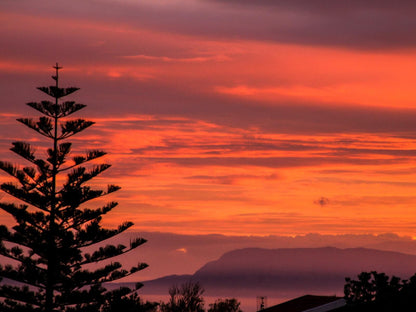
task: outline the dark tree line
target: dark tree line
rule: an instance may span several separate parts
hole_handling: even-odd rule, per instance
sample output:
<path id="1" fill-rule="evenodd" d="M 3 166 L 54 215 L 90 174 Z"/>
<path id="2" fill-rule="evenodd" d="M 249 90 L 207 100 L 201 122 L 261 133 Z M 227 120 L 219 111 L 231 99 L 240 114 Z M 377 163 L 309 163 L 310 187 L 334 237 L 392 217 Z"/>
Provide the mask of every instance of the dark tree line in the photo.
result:
<path id="1" fill-rule="evenodd" d="M 110 164 L 97 164 L 96 160 L 105 155 L 104 150 L 92 149 L 81 155 L 71 156 L 72 144 L 66 140 L 91 126 L 93 122 L 79 118 L 67 119 L 86 106 L 65 98 L 79 89 L 75 87 L 63 88 L 59 85 L 59 67 L 56 63 L 53 86 L 37 88 L 51 99 L 26 104 L 42 115 L 38 119 L 22 118 L 17 120 L 34 131 L 49 142 L 49 148 L 36 152 L 32 145 L 26 142 L 18 141 L 12 143 L 11 151 L 25 160 L 26 165 L 16 165 L 9 162 L 1 161 L 0 168 L 13 177 L 14 181 L 0 185 L 0 189 L 20 201 L 16 202 L 0 202 L 0 208 L 13 217 L 17 223 L 10 229 L 4 225 L 0 225 L 0 255 L 8 259 L 10 264 L 0 266 L 0 276 L 3 280 L 0 286 L 0 311 L 37 311 L 41 312 L 64 311 L 97 311 L 108 308 L 115 300 L 127 299 L 134 290 L 123 288 L 113 292 L 108 291 L 103 287 L 103 283 L 123 278 L 145 268 L 146 264 L 140 263 L 126 271 L 117 260 L 94 270 L 86 270 L 84 265 L 97 263 L 124 253 L 136 248 L 146 241 L 141 238 L 136 238 L 127 245 L 109 245 L 104 241 L 121 233 L 132 226 L 132 222 L 125 222 L 116 229 L 105 229 L 101 225 L 102 216 L 108 213 L 118 205 L 112 201 L 101 207 L 91 207 L 90 201 L 112 193 L 120 188 L 115 185 L 108 185 L 105 190 L 95 189 L 88 184 L 91 180 L 109 168 Z M 85 253 L 83 249 L 90 246 L 95 247 L 95 251 Z"/>
<path id="2" fill-rule="evenodd" d="M 202 296 L 204 292 L 204 290 L 199 283 L 194 283 L 190 281 L 180 286 L 174 286 L 169 289 L 169 293 L 170 297 L 168 302 L 161 304 L 161 312 L 204 312 L 204 300 Z"/>
<path id="3" fill-rule="evenodd" d="M 204 305 L 205 301 L 203 297 L 204 290 L 198 282 L 189 281 L 179 286 L 172 286 L 169 291 L 170 298 L 167 303 L 161 303 L 159 309 L 162 312 L 205 312 Z M 240 308 L 240 302 L 233 298 L 231 299 L 219 299 L 213 303 L 209 304 L 208 312 L 242 312 Z"/>
<path id="4" fill-rule="evenodd" d="M 358 279 L 354 280 L 347 278 L 344 288 L 344 292 L 347 305 L 342 311 L 387 311 L 399 311 L 403 312 L 410 311 L 416 311 L 416 274 L 407 280 L 402 280 L 401 278 L 393 276 L 391 278 L 384 273 L 373 272 L 363 272 L 358 275 Z"/>
<path id="5" fill-rule="evenodd" d="M 209 305 L 209 307 L 206 311 L 204 306 L 205 302 L 203 295 L 204 294 L 204 290 L 198 282 L 189 281 L 179 286 L 175 285 L 169 289 L 169 300 L 166 302 L 143 302 L 137 294 L 129 297 L 121 297 L 117 295 L 106 308 L 103 312 L 176 312 L 243 312 L 240 308 L 240 302 L 233 298 L 231 299 L 219 299 Z"/>

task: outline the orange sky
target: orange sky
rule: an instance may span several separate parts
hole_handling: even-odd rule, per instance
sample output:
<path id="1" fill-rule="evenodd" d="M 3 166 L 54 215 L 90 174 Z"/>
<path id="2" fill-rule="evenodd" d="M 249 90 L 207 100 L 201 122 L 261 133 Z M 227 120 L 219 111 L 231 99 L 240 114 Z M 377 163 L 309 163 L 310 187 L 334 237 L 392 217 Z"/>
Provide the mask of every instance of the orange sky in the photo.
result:
<path id="1" fill-rule="evenodd" d="M 194 234 L 215 233 L 240 235 L 303 234 L 313 232 L 325 234 L 395 233 L 413 236 L 416 220 L 416 122 L 416 57 L 416 40 L 411 32 L 416 5 L 405 0 L 402 8 L 390 7 L 389 1 L 380 1 L 376 6 L 370 1 L 340 1 L 336 4 L 321 0 L 312 8 L 308 1 L 272 2 L 182 0 L 170 1 L 129 1 L 77 2 L 71 8 L 44 0 L 35 5 L 28 1 L 24 7 L 7 0 L 0 3 L 0 124 L 0 157 L 8 161 L 14 156 L 7 150 L 14 139 L 41 140 L 15 121 L 16 117 L 37 115 L 24 103 L 45 98 L 34 87 L 51 84 L 52 65 L 57 61 L 65 67 L 61 73 L 64 85 L 82 87 L 72 98 L 89 106 L 79 114 L 94 121 L 96 125 L 73 139 L 79 150 L 98 145 L 108 152 L 107 160 L 114 167 L 94 182 L 99 184 L 116 183 L 123 189 L 111 197 L 121 204 L 105 221 L 114 226 L 126 219 L 134 221 L 138 230 Z M 2 212 L 0 219 L 10 221 Z"/>

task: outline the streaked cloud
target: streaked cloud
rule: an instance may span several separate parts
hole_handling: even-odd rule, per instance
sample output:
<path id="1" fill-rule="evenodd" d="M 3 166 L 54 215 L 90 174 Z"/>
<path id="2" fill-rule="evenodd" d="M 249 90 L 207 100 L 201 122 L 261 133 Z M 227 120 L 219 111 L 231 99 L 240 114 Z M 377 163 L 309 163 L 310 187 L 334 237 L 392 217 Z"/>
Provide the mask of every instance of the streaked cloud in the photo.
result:
<path id="1" fill-rule="evenodd" d="M 123 57 L 127 59 L 140 60 L 152 61 L 171 62 L 199 62 L 220 61 L 225 61 L 229 60 L 229 58 L 225 56 L 198 56 L 186 58 L 175 58 L 164 56 L 139 55 L 128 55 Z"/>

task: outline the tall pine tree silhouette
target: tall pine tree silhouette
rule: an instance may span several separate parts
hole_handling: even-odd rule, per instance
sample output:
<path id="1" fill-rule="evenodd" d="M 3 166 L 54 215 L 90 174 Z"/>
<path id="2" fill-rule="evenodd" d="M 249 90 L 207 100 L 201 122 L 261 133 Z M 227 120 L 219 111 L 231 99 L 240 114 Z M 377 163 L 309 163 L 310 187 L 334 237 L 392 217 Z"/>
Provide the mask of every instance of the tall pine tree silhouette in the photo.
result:
<path id="1" fill-rule="evenodd" d="M 48 139 L 51 145 L 43 159 L 37 157 L 31 145 L 25 142 L 13 142 L 11 150 L 28 162 L 29 166 L 14 165 L 9 162 L 0 162 L 0 168 L 15 178 L 15 183 L 3 183 L 0 187 L 3 191 L 18 199 L 17 203 L 0 202 L 0 208 L 12 216 L 17 224 L 10 229 L 3 225 L 0 226 L 0 255 L 9 259 L 9 264 L 0 266 L 0 278 L 4 278 L 0 287 L 0 311 L 98 311 L 111 295 L 102 285 L 102 283 L 120 279 L 148 266 L 142 262 L 126 271 L 119 262 L 112 262 L 101 267 L 88 270 L 84 266 L 108 259 L 132 250 L 144 243 L 145 239 L 137 238 L 129 242 L 129 246 L 106 244 L 104 241 L 121 233 L 134 224 L 127 222 L 112 230 L 103 228 L 100 223 L 102 216 L 117 206 L 117 202 L 110 202 L 99 208 L 86 208 L 87 202 L 118 190 L 118 186 L 108 185 L 106 190 L 97 190 L 90 187 L 87 182 L 109 168 L 108 164 L 95 164 L 94 160 L 106 154 L 100 150 L 92 150 L 70 159 L 71 144 L 65 140 L 89 127 L 94 123 L 83 119 L 66 119 L 66 117 L 82 109 L 86 105 L 61 99 L 79 90 L 75 87 L 63 88 L 59 86 L 59 67 L 56 63 L 54 78 L 55 86 L 37 88 L 51 97 L 53 101 L 32 102 L 27 105 L 43 114 L 38 120 L 23 118 L 17 120 Z M 117 294 L 125 295 L 134 290 L 124 289 Z"/>

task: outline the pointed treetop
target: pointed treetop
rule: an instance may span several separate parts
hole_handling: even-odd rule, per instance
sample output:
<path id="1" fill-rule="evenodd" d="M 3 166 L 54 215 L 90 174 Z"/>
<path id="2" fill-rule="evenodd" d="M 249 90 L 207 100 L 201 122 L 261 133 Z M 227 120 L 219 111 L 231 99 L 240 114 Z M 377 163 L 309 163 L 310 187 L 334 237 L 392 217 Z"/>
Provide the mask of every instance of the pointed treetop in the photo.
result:
<path id="1" fill-rule="evenodd" d="M 55 66 L 52 67 L 55 68 L 58 72 L 58 70 L 63 68 L 64 67 L 59 67 L 59 65 L 57 62 Z"/>
<path id="2" fill-rule="evenodd" d="M 55 76 L 52 76 L 52 78 L 56 81 L 58 81 L 58 73 L 59 69 L 61 69 L 64 67 L 60 67 L 58 63 L 56 63 L 55 66 L 52 67 L 56 70 L 56 72 Z"/>

